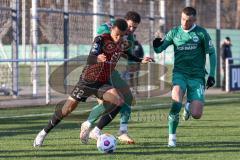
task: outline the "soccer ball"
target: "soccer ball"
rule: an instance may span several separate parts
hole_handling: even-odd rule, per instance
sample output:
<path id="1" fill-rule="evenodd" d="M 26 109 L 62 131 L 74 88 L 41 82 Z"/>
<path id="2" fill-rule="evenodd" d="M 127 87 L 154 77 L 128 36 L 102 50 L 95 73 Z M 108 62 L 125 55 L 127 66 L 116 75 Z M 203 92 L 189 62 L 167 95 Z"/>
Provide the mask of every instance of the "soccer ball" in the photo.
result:
<path id="1" fill-rule="evenodd" d="M 98 150 L 102 153 L 113 153 L 115 151 L 117 143 L 116 139 L 113 135 L 109 134 L 105 134 L 107 133 L 103 134 L 98 138 L 97 142 L 97 146 Z"/>

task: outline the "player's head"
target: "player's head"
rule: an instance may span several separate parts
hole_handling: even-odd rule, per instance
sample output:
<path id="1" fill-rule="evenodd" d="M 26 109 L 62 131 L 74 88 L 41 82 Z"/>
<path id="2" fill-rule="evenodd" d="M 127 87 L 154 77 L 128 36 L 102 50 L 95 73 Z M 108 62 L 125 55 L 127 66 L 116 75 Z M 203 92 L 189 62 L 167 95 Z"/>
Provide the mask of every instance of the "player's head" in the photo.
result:
<path id="1" fill-rule="evenodd" d="M 196 10 L 192 7 L 186 7 L 182 10 L 181 19 L 181 25 L 184 30 L 188 30 L 192 27 L 196 20 Z"/>
<path id="2" fill-rule="evenodd" d="M 125 20 L 126 20 L 128 25 L 128 29 L 127 33 L 129 34 L 134 32 L 137 28 L 141 21 L 141 17 L 137 12 L 133 11 L 128 11 L 130 12 L 127 12 L 125 16 Z"/>
<path id="3" fill-rule="evenodd" d="M 226 37 L 224 41 L 225 44 L 231 44 L 231 41 L 230 37 Z"/>
<path id="4" fill-rule="evenodd" d="M 127 29 L 128 29 L 128 25 L 126 21 L 123 19 L 116 19 L 116 20 L 113 25 L 111 29 L 111 36 L 114 41 L 115 42 L 119 42 L 126 33 Z"/>

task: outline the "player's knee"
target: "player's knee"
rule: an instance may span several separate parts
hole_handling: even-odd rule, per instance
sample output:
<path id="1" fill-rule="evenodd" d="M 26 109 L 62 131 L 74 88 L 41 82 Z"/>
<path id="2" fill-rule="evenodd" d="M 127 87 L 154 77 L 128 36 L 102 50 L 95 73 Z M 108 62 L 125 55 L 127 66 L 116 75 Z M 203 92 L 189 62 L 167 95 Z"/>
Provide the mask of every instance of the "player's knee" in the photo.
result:
<path id="1" fill-rule="evenodd" d="M 198 101 L 193 101 L 191 104 L 191 114 L 194 119 L 200 119 L 202 117 L 203 109 L 203 103 Z"/>
<path id="2" fill-rule="evenodd" d="M 182 102 L 183 92 L 180 87 L 181 86 L 174 86 L 172 90 L 172 100 L 176 102 Z"/>
<path id="3" fill-rule="evenodd" d="M 202 115 L 202 113 L 193 113 L 191 114 L 194 119 L 200 119 Z"/>
<path id="4" fill-rule="evenodd" d="M 112 102 L 117 106 L 122 106 L 124 104 L 124 100 L 121 98 L 117 98 L 116 101 Z"/>
<path id="5" fill-rule="evenodd" d="M 73 111 L 77 106 L 78 102 L 76 100 L 68 99 L 64 105 L 63 104 L 62 111 L 62 116 L 65 117 Z"/>

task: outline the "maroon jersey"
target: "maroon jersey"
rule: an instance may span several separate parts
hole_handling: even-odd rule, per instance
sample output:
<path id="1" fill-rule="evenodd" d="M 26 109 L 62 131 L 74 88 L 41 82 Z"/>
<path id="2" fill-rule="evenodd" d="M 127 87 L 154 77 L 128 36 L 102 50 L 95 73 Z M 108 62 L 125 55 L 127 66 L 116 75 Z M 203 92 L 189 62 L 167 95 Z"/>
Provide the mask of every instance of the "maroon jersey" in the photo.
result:
<path id="1" fill-rule="evenodd" d="M 123 46 L 119 43 L 114 43 L 114 42 L 111 37 L 110 34 L 102 34 L 104 35 L 100 35 L 95 38 L 91 49 L 88 57 L 87 64 L 83 70 L 81 77 L 84 80 L 90 82 L 95 82 L 106 83 L 109 79 L 112 72 L 115 68 L 118 61 L 120 57 L 123 53 Z M 97 56 L 101 54 L 103 54 L 107 57 L 105 62 L 97 62 Z"/>

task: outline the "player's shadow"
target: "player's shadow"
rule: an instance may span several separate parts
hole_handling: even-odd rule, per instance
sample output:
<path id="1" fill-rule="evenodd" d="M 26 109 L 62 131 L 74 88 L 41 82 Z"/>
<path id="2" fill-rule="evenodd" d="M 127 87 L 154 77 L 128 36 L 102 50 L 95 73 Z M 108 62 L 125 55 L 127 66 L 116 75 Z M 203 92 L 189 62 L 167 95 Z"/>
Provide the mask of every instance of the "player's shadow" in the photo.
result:
<path id="1" fill-rule="evenodd" d="M 115 154 L 127 154 L 132 155 L 136 154 L 140 155 L 144 155 L 165 154 L 193 154 L 214 153 L 219 153 L 224 152 L 228 153 L 235 152 L 240 152 L 240 141 L 238 142 L 226 141 L 224 142 L 214 141 L 212 142 L 193 142 L 195 143 L 187 142 L 179 142 L 177 148 L 168 148 L 166 144 L 167 143 L 153 142 L 149 142 L 139 143 L 136 145 L 129 147 L 129 146 L 118 148 L 118 149 Z M 142 150 L 141 152 L 137 152 L 134 150 Z M 192 149 L 195 148 L 194 150 L 190 150 L 188 149 Z M 151 151 L 154 150 L 156 151 Z"/>
<path id="2" fill-rule="evenodd" d="M 179 147 L 184 148 L 190 148 L 194 147 L 199 148 L 238 148 L 240 152 L 240 140 L 239 142 L 225 141 L 213 141 L 211 142 L 180 142 L 180 143 Z"/>

